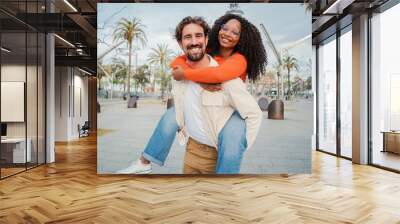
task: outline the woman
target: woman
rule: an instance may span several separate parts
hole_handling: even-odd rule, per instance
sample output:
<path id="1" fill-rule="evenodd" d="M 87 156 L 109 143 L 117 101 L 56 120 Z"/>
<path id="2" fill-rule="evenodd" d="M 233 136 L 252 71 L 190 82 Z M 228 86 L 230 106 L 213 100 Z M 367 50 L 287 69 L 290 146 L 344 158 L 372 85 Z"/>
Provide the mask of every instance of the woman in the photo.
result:
<path id="1" fill-rule="evenodd" d="M 209 35 L 209 39 L 207 51 L 221 66 L 198 69 L 192 69 L 187 66 L 185 62 L 185 56 L 181 56 L 174 60 L 170 65 L 175 69 L 173 73 L 175 80 L 187 79 L 196 82 L 202 83 L 203 88 L 213 91 L 218 90 L 220 87 L 213 85 L 208 85 L 203 83 L 219 83 L 239 77 L 244 81 L 246 80 L 246 72 L 249 79 L 253 81 L 257 79 L 260 74 L 264 73 L 267 60 L 266 54 L 260 34 L 257 28 L 241 16 L 230 14 L 226 14 L 218 19 L 214 24 Z M 174 108 L 170 108 L 161 118 L 142 155 L 138 160 L 133 162 L 128 168 L 119 171 L 116 173 L 131 173 L 142 174 L 151 172 L 151 162 L 155 163 L 162 166 L 169 152 L 179 127 L 176 122 L 175 113 Z M 216 173 L 239 173 L 243 153 L 245 147 L 242 147 L 239 151 L 235 152 L 229 151 L 230 149 L 219 148 L 216 169 Z M 245 135 L 246 129 L 245 122 L 238 113 L 234 113 L 219 134 L 219 141 L 231 141 Z"/>

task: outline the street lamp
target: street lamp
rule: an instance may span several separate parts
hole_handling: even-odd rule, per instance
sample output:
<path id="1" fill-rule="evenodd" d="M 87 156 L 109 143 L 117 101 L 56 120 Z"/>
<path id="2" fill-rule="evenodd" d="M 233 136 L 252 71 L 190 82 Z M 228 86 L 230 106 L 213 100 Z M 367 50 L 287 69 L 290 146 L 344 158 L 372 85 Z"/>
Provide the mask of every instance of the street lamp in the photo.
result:
<path id="1" fill-rule="evenodd" d="M 243 11 L 239 9 L 239 7 L 238 3 L 230 3 L 230 7 L 229 5 L 230 10 L 227 11 L 226 14 L 233 14 L 244 15 L 244 12 Z"/>

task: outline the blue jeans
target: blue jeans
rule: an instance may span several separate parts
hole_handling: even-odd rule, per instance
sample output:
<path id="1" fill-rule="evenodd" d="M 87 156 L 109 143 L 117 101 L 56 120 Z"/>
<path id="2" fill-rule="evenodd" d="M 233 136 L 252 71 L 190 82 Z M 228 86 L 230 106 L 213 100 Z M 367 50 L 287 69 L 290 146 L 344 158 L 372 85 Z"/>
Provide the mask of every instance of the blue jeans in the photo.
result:
<path id="1" fill-rule="evenodd" d="M 238 112 L 234 112 L 219 134 L 218 139 L 218 157 L 216 167 L 216 174 L 236 174 L 240 172 L 240 167 L 244 152 L 247 147 L 246 130 L 246 125 L 244 119 L 241 118 Z M 143 157 L 151 162 L 162 166 L 164 163 L 169 153 L 179 127 L 176 121 L 175 108 L 171 107 L 164 113 L 150 139 L 143 153 Z"/>

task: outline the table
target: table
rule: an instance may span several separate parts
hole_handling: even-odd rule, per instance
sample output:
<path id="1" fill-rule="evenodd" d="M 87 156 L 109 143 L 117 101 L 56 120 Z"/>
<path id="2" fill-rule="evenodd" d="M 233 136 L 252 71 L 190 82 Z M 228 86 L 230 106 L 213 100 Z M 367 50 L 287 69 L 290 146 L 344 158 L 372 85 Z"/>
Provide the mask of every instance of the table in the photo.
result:
<path id="1" fill-rule="evenodd" d="M 6 161 L 12 163 L 20 163 L 31 162 L 31 148 L 32 142 L 30 138 L 27 138 L 27 149 L 25 152 L 25 138 L 7 138 L 5 139 L 1 139 L 2 151 L 1 153 L 3 158 L 6 158 Z M 4 153 L 5 155 L 7 156 L 3 157 Z M 12 154 L 12 158 L 11 156 L 10 154 Z"/>

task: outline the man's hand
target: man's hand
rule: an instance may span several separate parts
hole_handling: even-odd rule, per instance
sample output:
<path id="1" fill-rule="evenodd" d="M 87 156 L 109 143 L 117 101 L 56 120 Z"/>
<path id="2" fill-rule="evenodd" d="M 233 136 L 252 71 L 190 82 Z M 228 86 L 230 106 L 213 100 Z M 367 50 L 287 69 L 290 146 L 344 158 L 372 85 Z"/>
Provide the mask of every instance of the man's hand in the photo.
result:
<path id="1" fill-rule="evenodd" d="M 206 91 L 214 92 L 222 90 L 222 88 L 221 84 L 211 84 L 203 83 L 199 83 L 203 89 L 208 90 Z"/>
<path id="2" fill-rule="evenodd" d="M 179 66 L 174 67 L 173 71 L 172 72 L 173 77 L 176 81 L 180 81 L 184 79 L 184 72 L 181 66 L 177 65 Z"/>

